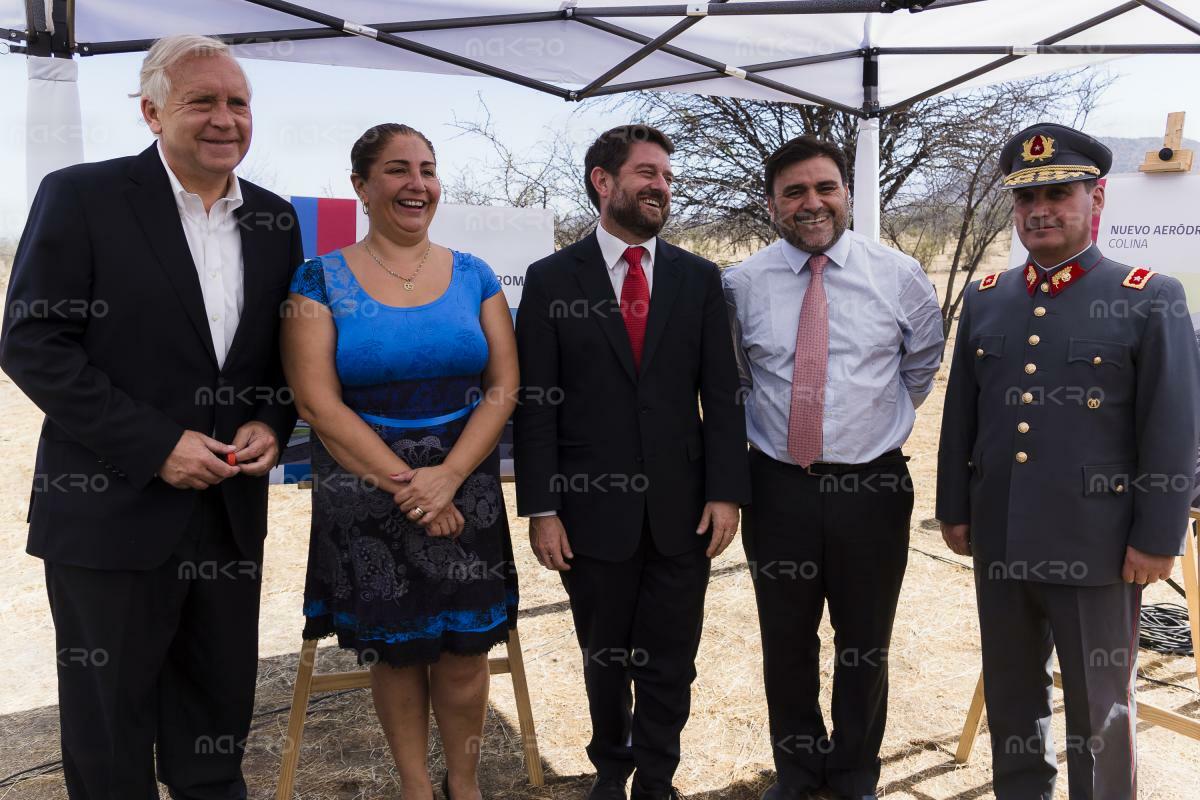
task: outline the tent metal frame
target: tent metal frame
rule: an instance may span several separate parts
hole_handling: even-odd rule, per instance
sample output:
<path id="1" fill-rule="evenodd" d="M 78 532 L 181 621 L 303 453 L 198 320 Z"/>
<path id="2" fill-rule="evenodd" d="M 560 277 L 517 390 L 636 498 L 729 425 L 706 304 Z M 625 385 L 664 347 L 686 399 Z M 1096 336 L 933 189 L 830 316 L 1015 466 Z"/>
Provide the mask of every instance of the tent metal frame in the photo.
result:
<path id="1" fill-rule="evenodd" d="M 491 15 L 406 22 L 356 23 L 285 0 L 242 0 L 313 23 L 321 27 L 210 34 L 230 44 L 258 44 L 358 36 L 484 75 L 510 82 L 570 101 L 724 79 L 743 80 L 803 101 L 828 107 L 865 120 L 896 112 L 1028 56 L 1068 54 L 1126 55 L 1143 54 L 1200 54 L 1200 44 L 1063 45 L 1063 41 L 1139 8 L 1146 8 L 1200 37 L 1200 23 L 1163 0 L 1131 0 L 1028 46 L 900 47 L 865 48 L 739 66 L 725 63 L 674 45 L 671 41 L 707 17 L 857 13 L 892 13 L 903 8 L 922 13 L 986 0 L 782 0 L 749 4 L 726 2 L 606 7 L 567 7 L 557 11 Z M 418 42 L 401 34 L 547 22 L 572 21 L 636 44 L 637 49 L 579 89 L 572 90 Z M 73 7 L 67 0 L 53 0 L 51 20 L 46 20 L 43 0 L 27 0 L 27 30 L 0 29 L 0 39 L 7 41 L 10 52 L 65 58 L 146 51 L 154 39 L 76 43 L 73 34 Z M 1000 58 L 883 108 L 878 101 L 880 57 L 910 55 L 996 55 Z M 857 108 L 768 76 L 773 71 L 850 59 L 862 60 L 864 103 Z M 622 83 L 612 81 L 657 51 L 699 66 L 700 71 Z M 614 23 L 613 18 L 677 17 L 681 20 L 654 38 Z"/>

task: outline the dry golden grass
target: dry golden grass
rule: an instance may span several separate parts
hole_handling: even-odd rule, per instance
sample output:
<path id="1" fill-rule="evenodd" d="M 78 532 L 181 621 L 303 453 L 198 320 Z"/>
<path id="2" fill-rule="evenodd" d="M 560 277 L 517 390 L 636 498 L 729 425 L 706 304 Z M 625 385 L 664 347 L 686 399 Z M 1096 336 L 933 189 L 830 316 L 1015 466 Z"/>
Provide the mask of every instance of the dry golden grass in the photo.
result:
<path id="1" fill-rule="evenodd" d="M 987 735 L 980 736 L 971 762 L 957 767 L 951 759 L 980 666 L 971 573 L 944 548 L 932 519 L 936 445 L 945 375 L 943 369 L 907 446 L 917 493 L 909 561 L 892 643 L 890 717 L 883 748 L 882 796 L 920 800 L 971 800 L 990 796 Z M 752 800 L 771 781 L 771 770 L 755 605 L 743 551 L 737 542 L 716 562 L 709 595 L 691 718 L 683 736 L 683 761 L 675 782 L 686 795 L 703 800 Z M 573 800 L 584 797 L 591 769 L 583 749 L 589 735 L 580 658 L 560 581 L 535 563 L 525 542 L 525 521 L 511 519 L 522 584 L 521 631 L 547 785 L 535 790 L 526 785 L 511 685 L 505 676 L 495 677 L 482 760 L 482 785 L 487 799 Z M 58 758 L 53 635 L 39 562 L 23 553 L 28 490 L 40 415 L 6 379 L 0 378 L 0 411 L 7 422 L 0 436 L 6 459 L 0 521 L 0 612 L 10 643 L 0 661 L 0 777 Z M 254 800 L 273 798 L 285 723 L 290 690 L 299 648 L 301 594 L 308 536 L 308 495 L 291 487 L 272 489 L 262 611 L 258 717 L 245 764 Z M 367 692 L 359 690 L 318 702 L 309 715 L 296 794 L 305 800 L 399 797 L 394 770 Z M 1194 799 L 1200 766 L 1200 743 L 1142 723 L 1139 738 L 1141 798 L 1164 800 Z M 1184 686 L 1180 689 L 1142 681 L 1140 699 L 1200 718 L 1194 659 L 1141 654 L 1142 674 Z M 60 771 L 0 790 L 0 800 L 65 798 Z M 353 667 L 353 658 L 322 647 L 322 670 Z M 1178 599 L 1160 583 L 1147 593 L 1148 602 Z M 440 780 L 440 753 L 435 736 L 431 750 L 433 775 Z M 1061 695 L 1056 705 L 1055 736 L 1063 741 Z M 827 624 L 821 629 L 826 643 L 832 638 Z M 1057 796 L 1065 798 L 1065 775 Z M 509 486 L 508 509 L 516 508 Z M 822 698 L 828 709 L 829 685 Z"/>

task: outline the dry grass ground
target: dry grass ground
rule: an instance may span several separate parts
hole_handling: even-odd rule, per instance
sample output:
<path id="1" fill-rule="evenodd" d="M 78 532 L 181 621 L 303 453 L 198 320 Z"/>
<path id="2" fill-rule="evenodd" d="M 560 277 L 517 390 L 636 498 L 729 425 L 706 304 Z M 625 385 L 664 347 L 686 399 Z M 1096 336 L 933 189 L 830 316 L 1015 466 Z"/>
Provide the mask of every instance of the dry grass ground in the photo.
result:
<path id="1" fill-rule="evenodd" d="M 908 567 L 892 645 L 890 719 L 884 744 L 881 796 L 919 800 L 973 800 L 990 796 L 988 741 L 981 735 L 970 763 L 956 767 L 952 755 L 979 669 L 978 633 L 970 572 L 945 550 L 932 520 L 935 460 L 945 369 L 907 445 L 917 494 Z M 53 635 L 39 561 L 24 554 L 25 513 L 40 415 L 13 385 L 0 376 L 0 448 L 6 454 L 0 484 L 0 617 L 9 642 L 0 656 L 0 777 L 58 759 Z M 717 561 L 710 589 L 691 718 L 683 738 L 683 762 L 675 782 L 686 795 L 703 800 L 752 800 L 772 778 L 754 598 L 740 542 Z M 560 582 L 530 557 L 524 520 L 511 519 L 522 582 L 521 631 L 547 785 L 535 790 L 526 785 L 511 686 L 505 677 L 495 678 L 482 763 L 483 796 L 492 799 L 574 800 L 584 796 L 590 770 L 583 749 L 589 734 L 578 650 Z M 307 545 L 309 500 L 306 492 L 279 486 L 272 490 L 262 609 L 258 718 L 248 745 L 247 770 L 255 800 L 273 798 L 291 684 L 299 648 L 301 594 Z M 367 692 L 360 689 L 316 703 L 309 718 L 296 794 L 305 800 L 343 800 L 399 797 L 394 771 Z M 1141 798 L 1165 800 L 1196 798 L 1200 743 L 1142 723 L 1139 738 Z M 1194 659 L 1142 653 L 1140 672 L 1150 678 L 1182 685 L 1179 689 L 1141 680 L 1141 699 L 1200 718 Z M 0 800 L 50 800 L 65 797 L 60 771 L 0 789 Z M 322 647 L 322 669 L 352 666 L 352 658 Z M 1146 593 L 1149 602 L 1178 599 L 1160 584 Z M 1056 706 L 1056 737 L 1063 742 L 1061 695 Z M 436 738 L 431 749 L 435 776 L 442 774 Z M 509 486 L 508 509 L 516 508 Z M 826 646 L 826 675 L 832 655 Z M 828 709 L 828 684 L 822 698 Z"/>

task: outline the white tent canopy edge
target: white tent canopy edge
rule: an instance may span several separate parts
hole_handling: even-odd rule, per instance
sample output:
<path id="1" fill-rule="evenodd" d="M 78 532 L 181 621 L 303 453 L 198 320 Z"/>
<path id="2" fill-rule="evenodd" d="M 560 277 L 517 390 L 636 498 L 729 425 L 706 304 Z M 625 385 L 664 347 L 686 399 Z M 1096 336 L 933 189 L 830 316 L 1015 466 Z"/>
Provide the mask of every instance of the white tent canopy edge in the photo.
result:
<path id="1" fill-rule="evenodd" d="M 31 199 L 45 172 L 83 159 L 74 57 L 144 50 L 156 37 L 183 32 L 211 33 L 230 41 L 239 57 L 308 62 L 434 73 L 490 75 L 571 100 L 635 90 L 676 91 L 828 105 L 859 117 L 861 126 L 855 180 L 856 229 L 877 239 L 879 229 L 878 116 L 934 94 L 1021 78 L 1136 53 L 1200 53 L 1200 0 L 1003 0 L 744 0 L 652 6 L 628 0 L 611 0 L 603 6 L 544 0 L 444 0 L 434 3 L 375 0 L 309 0 L 304 5 L 277 0 L 163 0 L 150 7 L 136 0 L 0 0 L 0 34 L 13 52 L 29 54 L 28 127 L 68 132 L 66 136 L 27 137 L 27 196 Z M 921 14 L 898 10 L 926 5 Z"/>

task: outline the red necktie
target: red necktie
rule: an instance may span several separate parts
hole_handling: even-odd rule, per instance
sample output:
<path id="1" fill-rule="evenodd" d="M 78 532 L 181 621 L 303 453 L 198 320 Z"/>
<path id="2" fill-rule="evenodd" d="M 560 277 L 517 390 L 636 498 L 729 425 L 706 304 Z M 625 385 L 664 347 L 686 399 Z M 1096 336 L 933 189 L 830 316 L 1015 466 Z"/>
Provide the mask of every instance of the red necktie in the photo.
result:
<path id="1" fill-rule="evenodd" d="M 644 248 L 640 246 L 626 248 L 623 258 L 629 266 L 622 286 L 620 302 L 621 313 L 628 333 L 636 369 L 640 369 L 650 297 L 647 281 L 641 263 L 641 259 Z"/>
<path id="2" fill-rule="evenodd" d="M 823 272 L 829 261 L 828 255 L 814 253 L 807 262 L 811 272 L 811 282 L 803 299 L 797 334 L 789 420 L 787 450 L 796 463 L 806 468 L 821 458 L 823 447 L 823 410 L 828 357 L 829 336 L 827 299 L 823 283 Z"/>

